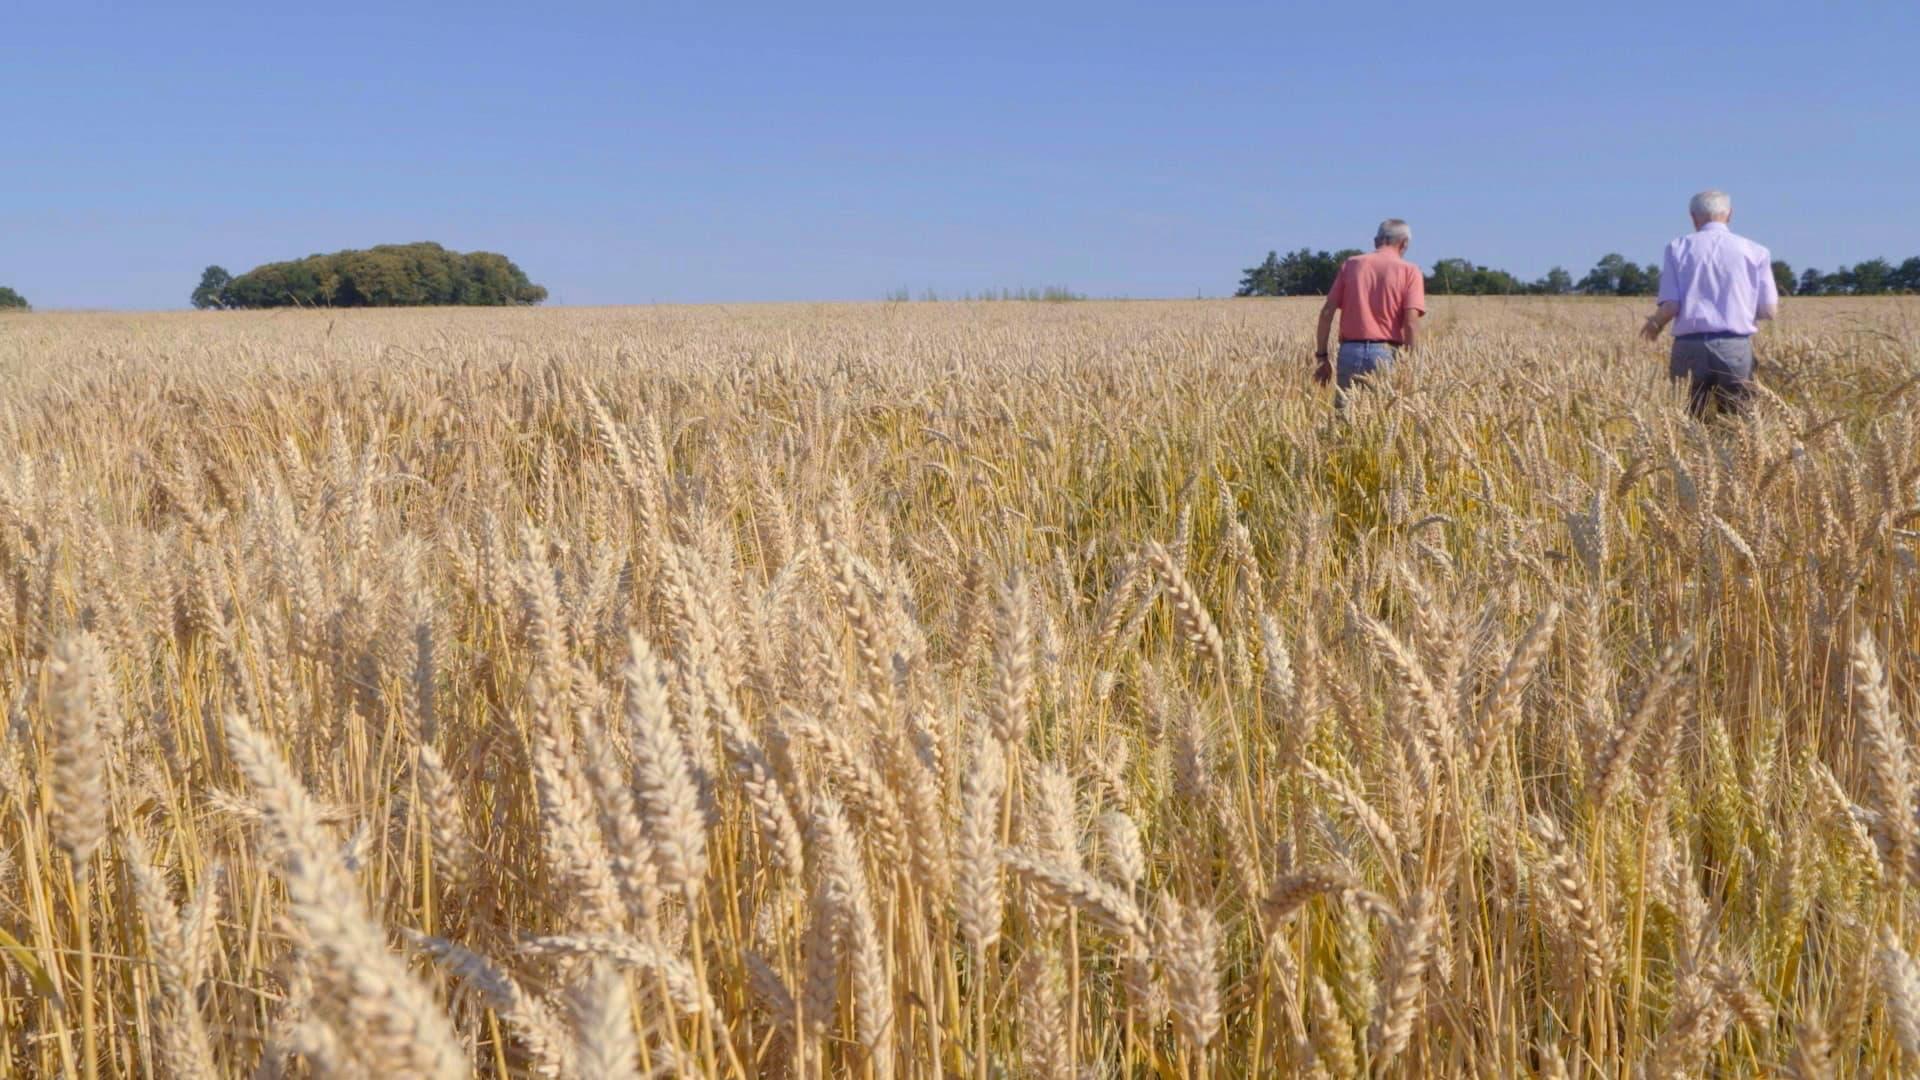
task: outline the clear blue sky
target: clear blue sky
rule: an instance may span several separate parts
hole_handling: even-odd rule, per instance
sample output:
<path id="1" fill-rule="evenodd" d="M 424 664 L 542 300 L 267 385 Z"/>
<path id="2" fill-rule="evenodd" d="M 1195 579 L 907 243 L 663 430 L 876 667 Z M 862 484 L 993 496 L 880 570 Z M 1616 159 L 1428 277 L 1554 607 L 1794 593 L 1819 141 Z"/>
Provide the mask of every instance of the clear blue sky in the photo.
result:
<path id="1" fill-rule="evenodd" d="M 15 0 L 0 20 L 0 277 L 42 307 L 178 308 L 209 262 L 233 269 L 324 250 L 420 239 L 508 253 L 562 303 L 876 298 L 900 286 L 949 292 L 1060 283 L 1094 295 L 1220 296 L 1269 248 L 1361 246 L 1383 215 L 1412 221 L 1417 262 L 1455 254 L 1534 277 L 1559 262 L 1578 275 L 1608 250 L 1655 262 L 1694 189 L 1720 185 L 1735 195 L 1736 224 L 1800 268 L 1920 253 L 1920 6 L 1911 2 L 1819 5 L 1531 4 L 959 4 L 935 14 L 896 0 L 883 4 L 307 4 L 126 4 Z"/>

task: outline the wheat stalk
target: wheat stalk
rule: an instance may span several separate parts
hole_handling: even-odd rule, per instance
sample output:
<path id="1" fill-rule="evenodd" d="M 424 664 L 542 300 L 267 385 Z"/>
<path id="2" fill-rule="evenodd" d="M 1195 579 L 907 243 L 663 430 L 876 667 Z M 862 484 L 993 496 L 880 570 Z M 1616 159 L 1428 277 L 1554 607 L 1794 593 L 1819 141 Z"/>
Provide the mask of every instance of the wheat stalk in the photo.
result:
<path id="1" fill-rule="evenodd" d="M 463 1076 L 470 1067 L 444 1014 L 384 943 L 311 798 L 269 742 L 238 715 L 226 719 L 227 748 L 234 765 L 249 784 L 280 863 L 290 914 L 302 929 L 306 946 L 317 957 L 316 980 L 352 1029 L 349 1052 L 370 1064 L 408 1070 L 422 1076 Z"/>

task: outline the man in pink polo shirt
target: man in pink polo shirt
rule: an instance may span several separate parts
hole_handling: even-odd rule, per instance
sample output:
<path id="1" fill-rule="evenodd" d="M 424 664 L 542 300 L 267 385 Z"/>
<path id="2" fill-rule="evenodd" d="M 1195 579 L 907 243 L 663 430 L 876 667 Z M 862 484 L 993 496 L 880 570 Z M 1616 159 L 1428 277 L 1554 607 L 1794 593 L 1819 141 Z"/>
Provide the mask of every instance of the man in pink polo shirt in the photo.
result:
<path id="1" fill-rule="evenodd" d="M 1670 378 L 1689 380 L 1691 413 L 1704 417 L 1711 402 L 1730 412 L 1743 412 L 1751 389 L 1754 358 L 1751 341 L 1759 321 L 1774 319 L 1780 302 L 1767 248 L 1730 231 L 1731 201 L 1727 193 L 1713 189 L 1695 194 L 1688 205 L 1695 232 L 1672 241 L 1665 250 L 1655 313 L 1643 324 L 1642 335 L 1656 341 L 1670 321 L 1674 332 L 1669 369 Z"/>
<path id="2" fill-rule="evenodd" d="M 1424 280 L 1420 270 L 1404 258 L 1412 234 L 1405 220 L 1387 218 L 1377 228 L 1374 253 L 1350 257 L 1340 269 L 1322 307 L 1318 321 L 1315 381 L 1323 385 L 1335 375 L 1342 391 L 1392 363 L 1398 350 L 1414 348 L 1420 320 L 1425 313 Z M 1340 342 L 1336 367 L 1329 357 L 1328 340 L 1336 310 L 1340 318 Z"/>

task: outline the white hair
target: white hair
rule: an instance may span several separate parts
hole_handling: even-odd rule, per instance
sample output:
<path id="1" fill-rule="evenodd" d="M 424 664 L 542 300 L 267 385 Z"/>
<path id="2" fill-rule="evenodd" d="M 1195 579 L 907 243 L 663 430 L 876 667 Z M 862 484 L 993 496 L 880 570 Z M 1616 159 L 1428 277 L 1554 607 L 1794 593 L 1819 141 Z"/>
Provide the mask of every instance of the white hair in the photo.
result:
<path id="1" fill-rule="evenodd" d="M 1703 191 L 1691 197 L 1688 210 L 1693 217 L 1704 220 L 1712 220 L 1730 215 L 1732 209 L 1731 198 L 1724 192 L 1716 189 Z"/>
<path id="2" fill-rule="evenodd" d="M 1411 229 L 1403 219 L 1390 218 L 1382 221 L 1377 229 L 1375 239 L 1376 247 L 1410 241 Z"/>

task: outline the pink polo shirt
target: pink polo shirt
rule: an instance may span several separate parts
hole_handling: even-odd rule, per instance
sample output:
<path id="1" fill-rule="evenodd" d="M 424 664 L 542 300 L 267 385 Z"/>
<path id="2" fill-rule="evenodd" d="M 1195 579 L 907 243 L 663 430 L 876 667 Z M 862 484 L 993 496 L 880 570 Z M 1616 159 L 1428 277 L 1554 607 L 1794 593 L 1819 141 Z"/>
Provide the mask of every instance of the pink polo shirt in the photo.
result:
<path id="1" fill-rule="evenodd" d="M 1340 309 L 1339 337 L 1343 341 L 1379 340 L 1401 344 L 1403 312 L 1409 309 L 1425 313 L 1424 280 L 1418 268 L 1402 258 L 1395 248 L 1383 248 L 1372 253 L 1351 257 L 1342 265 L 1329 292 L 1329 300 Z"/>

